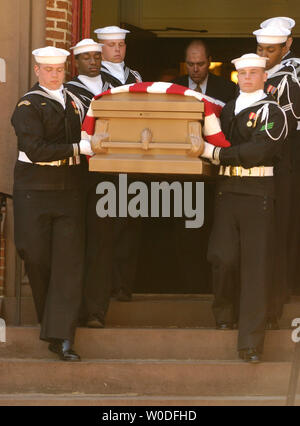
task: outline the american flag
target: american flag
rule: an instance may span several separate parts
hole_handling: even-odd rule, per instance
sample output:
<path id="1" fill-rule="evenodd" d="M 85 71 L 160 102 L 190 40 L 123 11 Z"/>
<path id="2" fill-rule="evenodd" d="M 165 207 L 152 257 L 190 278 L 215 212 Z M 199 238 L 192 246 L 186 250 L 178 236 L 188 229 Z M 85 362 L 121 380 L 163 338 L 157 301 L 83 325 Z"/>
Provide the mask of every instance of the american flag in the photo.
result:
<path id="1" fill-rule="evenodd" d="M 219 118 L 223 107 L 224 103 L 200 93 L 179 85 L 163 82 L 144 82 L 142 83 L 137 83 L 116 87 L 108 90 L 94 97 L 93 100 L 96 100 L 103 96 L 110 94 L 125 93 L 135 92 L 136 93 L 151 93 L 155 94 L 159 93 L 174 94 L 193 97 L 204 103 L 204 117 L 203 136 L 206 141 L 218 147 L 226 147 L 230 146 L 230 142 L 225 137 L 221 129 Z M 96 118 L 94 116 L 91 106 L 90 106 L 82 126 L 82 139 L 90 140 L 94 134 Z"/>

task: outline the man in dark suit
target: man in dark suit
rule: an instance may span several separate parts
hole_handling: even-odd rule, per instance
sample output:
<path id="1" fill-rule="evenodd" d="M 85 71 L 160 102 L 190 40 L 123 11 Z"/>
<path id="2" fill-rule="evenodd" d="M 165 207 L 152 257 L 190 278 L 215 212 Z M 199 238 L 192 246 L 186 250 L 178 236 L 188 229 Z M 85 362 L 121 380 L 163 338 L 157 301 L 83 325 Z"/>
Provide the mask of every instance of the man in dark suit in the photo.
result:
<path id="1" fill-rule="evenodd" d="M 233 82 L 228 81 L 223 78 L 210 73 L 209 68 L 212 59 L 208 47 L 204 41 L 200 39 L 196 39 L 189 43 L 186 49 L 185 59 L 188 75 L 181 76 L 173 82 L 190 88 L 191 89 L 201 92 L 206 95 L 222 101 L 225 103 L 234 98 L 236 94 L 236 86 Z"/>

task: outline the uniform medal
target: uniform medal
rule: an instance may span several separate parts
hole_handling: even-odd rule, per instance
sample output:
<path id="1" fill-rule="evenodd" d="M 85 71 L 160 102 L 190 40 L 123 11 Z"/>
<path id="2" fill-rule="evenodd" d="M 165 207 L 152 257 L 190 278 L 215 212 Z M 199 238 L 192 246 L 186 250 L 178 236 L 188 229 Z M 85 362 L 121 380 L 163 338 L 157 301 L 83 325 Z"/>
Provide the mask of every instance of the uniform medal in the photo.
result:
<path id="1" fill-rule="evenodd" d="M 253 121 L 256 117 L 256 114 L 253 112 L 252 111 L 249 115 L 249 119 L 247 123 L 246 124 L 248 128 L 249 126 L 249 128 L 253 126 L 253 122 L 252 119 Z"/>
<path id="2" fill-rule="evenodd" d="M 267 88 L 267 93 L 272 95 L 274 96 L 275 92 L 276 94 L 277 88 L 272 85 L 269 85 Z"/>
<path id="3" fill-rule="evenodd" d="M 79 112 L 76 105 L 74 101 L 71 101 L 71 103 L 74 109 L 74 112 L 77 114 L 79 114 Z"/>

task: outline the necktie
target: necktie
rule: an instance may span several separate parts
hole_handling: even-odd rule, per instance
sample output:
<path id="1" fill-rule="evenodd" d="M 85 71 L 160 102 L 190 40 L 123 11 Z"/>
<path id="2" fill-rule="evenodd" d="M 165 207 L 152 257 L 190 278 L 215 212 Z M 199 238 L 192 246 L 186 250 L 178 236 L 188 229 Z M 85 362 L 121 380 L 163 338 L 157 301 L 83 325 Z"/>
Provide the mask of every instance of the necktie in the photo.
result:
<path id="1" fill-rule="evenodd" d="M 197 82 L 197 85 L 195 89 L 194 90 L 200 93 L 202 93 L 201 87 L 199 82 L 198 84 Z"/>

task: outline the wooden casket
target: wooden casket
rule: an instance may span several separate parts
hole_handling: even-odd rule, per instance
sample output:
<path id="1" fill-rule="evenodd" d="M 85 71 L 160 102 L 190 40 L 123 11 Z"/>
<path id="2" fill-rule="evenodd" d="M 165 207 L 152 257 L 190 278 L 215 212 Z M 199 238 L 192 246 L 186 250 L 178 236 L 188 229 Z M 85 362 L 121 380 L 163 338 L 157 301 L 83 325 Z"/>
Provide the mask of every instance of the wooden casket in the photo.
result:
<path id="1" fill-rule="evenodd" d="M 188 174 L 209 175 L 213 174 L 213 167 L 199 158 L 203 150 L 202 127 L 204 115 L 204 104 L 193 97 L 162 93 L 119 93 L 105 95 L 98 99 L 93 101 L 91 105 L 94 117 L 96 117 L 95 130 L 92 140 L 93 151 L 97 154 L 89 160 L 89 171 L 137 173 Z"/>

